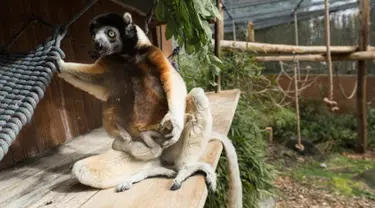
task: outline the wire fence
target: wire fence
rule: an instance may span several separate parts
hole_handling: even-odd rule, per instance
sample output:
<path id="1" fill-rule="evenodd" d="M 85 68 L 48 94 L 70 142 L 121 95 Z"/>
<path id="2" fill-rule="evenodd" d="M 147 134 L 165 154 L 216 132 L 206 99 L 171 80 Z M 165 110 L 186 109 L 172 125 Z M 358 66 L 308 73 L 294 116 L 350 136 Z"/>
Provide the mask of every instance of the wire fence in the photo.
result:
<path id="1" fill-rule="evenodd" d="M 324 32 L 324 1 L 308 0 L 299 1 L 293 0 L 284 0 L 278 1 L 268 0 L 262 1 L 252 0 L 242 1 L 236 0 L 232 1 L 224 0 L 224 7 L 234 20 L 236 27 L 235 33 L 237 40 L 247 41 L 247 21 L 252 21 L 255 26 L 255 38 L 256 42 L 260 42 L 276 44 L 284 44 L 295 45 L 295 26 L 292 13 L 300 1 L 301 3 L 297 11 L 298 21 L 298 33 L 299 45 L 325 45 Z M 331 35 L 331 45 L 358 45 L 360 24 L 359 23 L 359 17 L 358 6 L 355 0 L 330 0 Z M 305 70 L 309 70 L 311 74 L 327 74 L 327 66 L 326 62 L 300 62 L 301 74 Z M 333 62 L 333 70 L 339 74 L 356 74 L 357 64 L 355 61 L 341 61 L 339 62 Z M 278 62 L 268 62 L 264 64 L 265 68 L 265 73 L 277 73 L 281 70 Z M 368 70 L 370 75 L 375 74 L 375 61 L 369 61 Z M 234 40 L 232 29 L 225 32 L 225 40 Z M 251 19 L 255 14 L 248 14 L 246 17 L 245 13 L 239 14 L 239 11 L 245 12 L 251 10 L 257 10 L 258 17 Z M 375 37 L 375 24 L 370 24 L 370 37 Z M 225 23 L 226 27 L 232 27 L 232 18 Z M 245 24 L 239 23 L 241 18 L 248 17 Z M 274 25 L 264 28 L 257 26 L 263 23 L 266 25 Z M 370 44 L 375 46 L 375 38 L 370 38 Z M 370 20 L 375 20 L 375 13 L 372 11 Z M 241 7 L 247 6 L 252 8 L 248 9 L 237 10 Z M 262 19 L 267 12 L 270 22 L 266 19 Z M 292 67 L 285 66 L 286 70 L 292 70 Z M 371 5 L 375 6 L 375 0 L 373 0 Z M 291 20 L 286 22 L 282 18 Z M 285 23 L 277 24 L 277 22 L 285 22 Z M 336 10 L 331 9 L 336 6 Z"/>

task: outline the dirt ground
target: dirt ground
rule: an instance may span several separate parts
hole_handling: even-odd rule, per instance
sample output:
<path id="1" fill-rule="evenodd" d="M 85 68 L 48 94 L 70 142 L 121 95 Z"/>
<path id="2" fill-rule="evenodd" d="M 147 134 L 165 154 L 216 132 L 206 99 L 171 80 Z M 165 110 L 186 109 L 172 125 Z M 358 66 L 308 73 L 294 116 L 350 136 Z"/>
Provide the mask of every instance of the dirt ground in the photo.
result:
<path id="1" fill-rule="evenodd" d="M 284 176 L 277 179 L 275 183 L 278 189 L 281 193 L 280 198 L 276 205 L 277 208 L 375 208 L 375 201 L 368 199 L 364 197 L 349 197 L 340 195 L 313 185 L 313 184 L 300 183 L 294 180 L 289 177 Z"/>
<path id="2" fill-rule="evenodd" d="M 275 145 L 269 148 L 268 159 L 276 167 L 279 172 L 278 176 L 274 183 L 277 187 L 279 199 L 276 205 L 277 208 L 375 208 L 375 190 L 368 188 L 365 184 L 353 178 L 364 170 L 375 167 L 375 151 L 370 152 L 364 156 L 360 155 L 345 153 L 331 157 L 325 161 L 321 161 L 317 162 L 310 158 L 300 156 L 289 150 L 278 145 Z M 320 165 L 324 163 L 324 168 Z"/>

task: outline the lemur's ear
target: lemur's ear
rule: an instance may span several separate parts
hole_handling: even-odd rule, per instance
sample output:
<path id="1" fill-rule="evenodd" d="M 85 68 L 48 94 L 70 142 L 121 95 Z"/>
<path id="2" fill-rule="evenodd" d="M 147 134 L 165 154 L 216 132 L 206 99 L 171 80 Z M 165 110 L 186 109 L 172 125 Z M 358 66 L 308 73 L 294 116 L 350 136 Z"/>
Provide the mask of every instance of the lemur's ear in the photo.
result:
<path id="1" fill-rule="evenodd" d="M 123 21 L 124 19 L 125 24 L 131 24 L 132 22 L 132 17 L 130 13 L 126 12 L 125 12 L 123 16 Z"/>

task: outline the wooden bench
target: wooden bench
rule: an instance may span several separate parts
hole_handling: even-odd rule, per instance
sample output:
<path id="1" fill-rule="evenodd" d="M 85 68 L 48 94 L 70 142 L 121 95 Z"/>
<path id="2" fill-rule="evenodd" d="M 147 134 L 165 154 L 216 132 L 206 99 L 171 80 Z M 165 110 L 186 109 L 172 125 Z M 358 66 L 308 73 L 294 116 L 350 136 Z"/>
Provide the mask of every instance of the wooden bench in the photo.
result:
<path id="1" fill-rule="evenodd" d="M 104 208 L 120 207 L 125 208 L 129 207 L 140 208 L 147 207 L 160 208 L 188 208 L 203 207 L 207 196 L 207 188 L 202 175 L 196 175 L 191 177 L 183 183 L 182 188 L 177 191 L 170 191 L 171 179 L 161 178 L 157 178 L 147 179 L 134 185 L 130 190 L 119 193 L 115 193 L 114 188 L 103 190 L 99 190 L 82 185 L 70 174 L 71 168 L 76 161 L 86 157 L 101 153 L 110 147 L 112 140 L 97 138 L 91 138 L 87 134 L 79 137 L 59 147 L 50 150 L 34 158 L 26 160 L 12 168 L 7 169 L 0 172 L 0 207 L 4 208 L 8 207 L 21 208 L 51 207 L 72 208 L 80 207 L 89 208 L 106 207 Z M 214 120 L 214 130 L 224 134 L 228 134 L 238 102 L 240 94 L 240 90 L 230 90 L 217 93 L 207 92 L 210 101 Z M 207 162 L 216 168 L 222 149 L 221 142 L 215 141 L 209 144 L 205 155 L 201 160 Z"/>

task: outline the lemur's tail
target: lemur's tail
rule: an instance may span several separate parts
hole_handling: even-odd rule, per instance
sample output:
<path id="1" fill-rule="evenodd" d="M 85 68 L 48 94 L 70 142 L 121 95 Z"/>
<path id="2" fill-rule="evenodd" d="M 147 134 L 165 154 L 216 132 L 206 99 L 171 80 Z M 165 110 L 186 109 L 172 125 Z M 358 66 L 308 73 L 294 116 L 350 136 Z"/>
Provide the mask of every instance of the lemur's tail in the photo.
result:
<path id="1" fill-rule="evenodd" d="M 222 143 L 224 147 L 226 153 L 227 159 L 227 165 L 229 172 L 229 180 L 228 201 L 228 208 L 241 208 L 243 207 L 242 200 L 242 185 L 241 181 L 239 168 L 237 154 L 235 149 L 231 141 L 228 137 L 218 133 L 214 132 L 212 134 L 212 139 L 210 140 L 220 140 Z"/>

